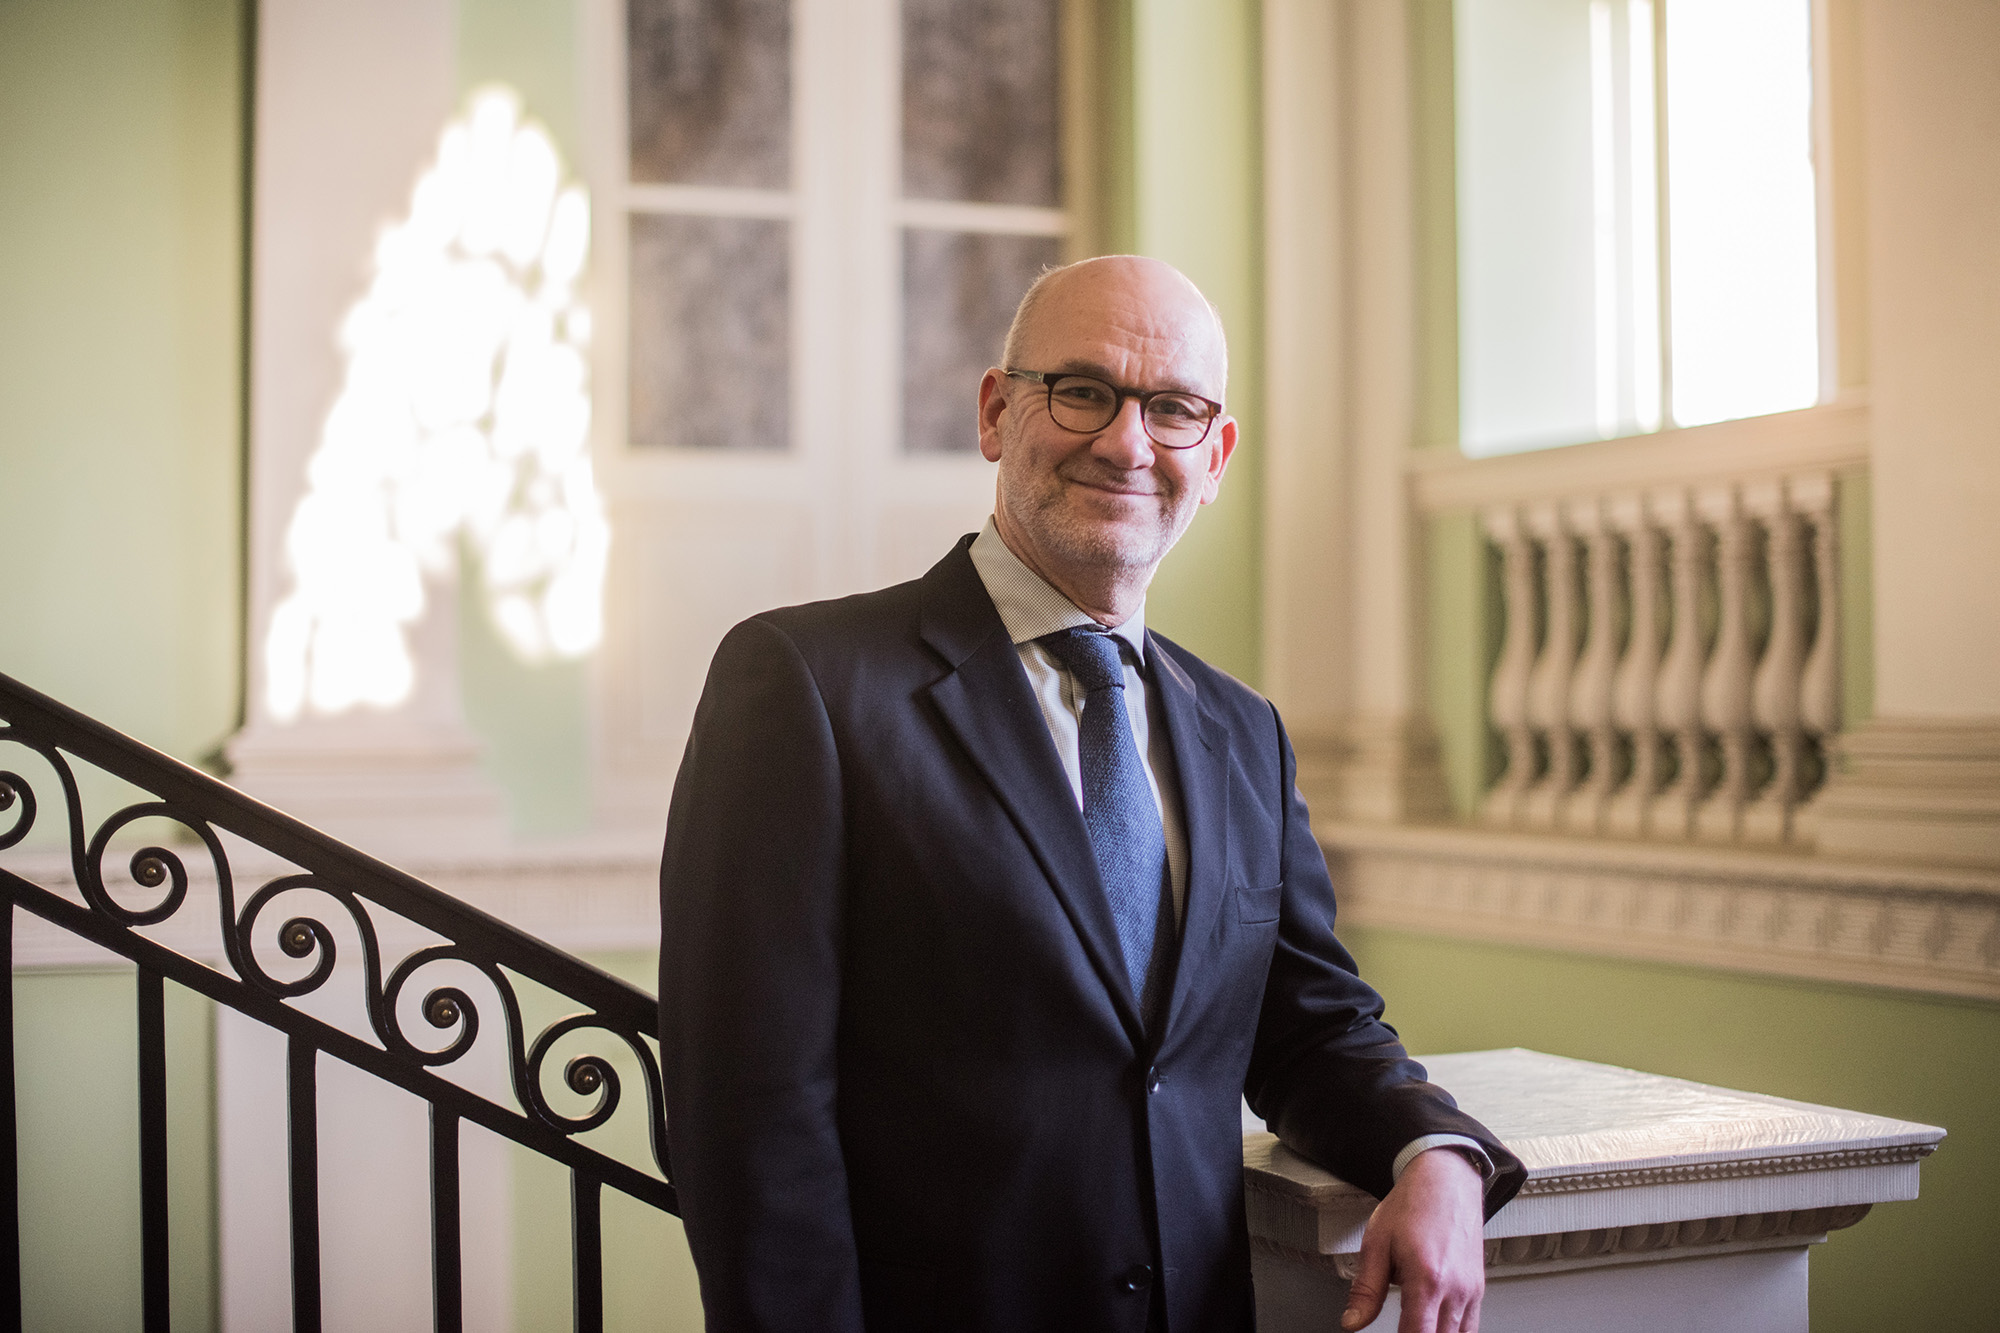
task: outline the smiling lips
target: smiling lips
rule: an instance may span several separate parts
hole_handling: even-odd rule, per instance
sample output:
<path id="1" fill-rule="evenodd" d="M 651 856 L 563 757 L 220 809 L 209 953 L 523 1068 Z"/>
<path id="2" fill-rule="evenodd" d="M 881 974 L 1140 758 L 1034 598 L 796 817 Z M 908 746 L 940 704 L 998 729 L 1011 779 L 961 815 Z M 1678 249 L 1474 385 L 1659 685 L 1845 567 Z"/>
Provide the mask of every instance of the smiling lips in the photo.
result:
<path id="1" fill-rule="evenodd" d="M 1159 489 L 1136 489 L 1115 479 L 1101 476 L 1078 475 L 1078 469 L 1064 468 L 1057 474 L 1067 483 L 1083 487 L 1103 493 L 1138 498 L 1157 498 L 1165 493 Z"/>

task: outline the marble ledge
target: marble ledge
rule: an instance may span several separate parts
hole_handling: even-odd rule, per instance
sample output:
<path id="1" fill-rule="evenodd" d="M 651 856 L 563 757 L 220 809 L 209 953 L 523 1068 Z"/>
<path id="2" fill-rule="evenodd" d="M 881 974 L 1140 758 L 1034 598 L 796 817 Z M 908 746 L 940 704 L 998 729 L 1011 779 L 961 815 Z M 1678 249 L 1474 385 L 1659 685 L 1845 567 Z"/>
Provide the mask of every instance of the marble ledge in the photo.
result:
<path id="1" fill-rule="evenodd" d="M 1813 853 L 1694 843 L 1643 842 L 1494 830 L 1462 825 L 1383 825 L 1327 821 L 1314 825 L 1340 886 L 1344 922 L 1616 956 L 2000 1000 L 2000 871 L 1878 862 Z"/>
<path id="2" fill-rule="evenodd" d="M 1860 1220 L 1874 1204 L 1916 1198 L 1919 1164 L 1945 1136 L 1937 1127 L 1725 1089 L 1521 1049 L 1426 1057 L 1430 1074 L 1522 1158 L 1531 1173 L 1522 1191 L 1486 1228 L 1489 1264 L 1524 1273 L 1619 1262 L 1689 1247 L 1776 1248 L 1803 1245 Z M 1364 1192 L 1296 1155 L 1267 1133 L 1245 1136 L 1246 1201 L 1253 1237 L 1264 1252 L 1328 1264 L 1347 1277 L 1374 1200 Z"/>

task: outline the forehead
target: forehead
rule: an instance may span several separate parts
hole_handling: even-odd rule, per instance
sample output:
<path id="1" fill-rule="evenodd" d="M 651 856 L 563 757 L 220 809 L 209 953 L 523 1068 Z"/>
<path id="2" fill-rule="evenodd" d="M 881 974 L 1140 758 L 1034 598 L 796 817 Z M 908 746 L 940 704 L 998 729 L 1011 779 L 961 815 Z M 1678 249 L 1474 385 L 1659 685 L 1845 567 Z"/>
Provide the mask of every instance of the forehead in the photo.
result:
<path id="1" fill-rule="evenodd" d="M 1098 369 L 1133 387 L 1177 387 L 1221 399 L 1224 358 L 1219 327 L 1213 312 L 1191 283 L 1166 265 L 1138 262 L 1115 264 L 1109 261 L 1064 272 L 1055 278 L 1033 312 L 1020 346 L 1024 367 L 1037 370 Z"/>

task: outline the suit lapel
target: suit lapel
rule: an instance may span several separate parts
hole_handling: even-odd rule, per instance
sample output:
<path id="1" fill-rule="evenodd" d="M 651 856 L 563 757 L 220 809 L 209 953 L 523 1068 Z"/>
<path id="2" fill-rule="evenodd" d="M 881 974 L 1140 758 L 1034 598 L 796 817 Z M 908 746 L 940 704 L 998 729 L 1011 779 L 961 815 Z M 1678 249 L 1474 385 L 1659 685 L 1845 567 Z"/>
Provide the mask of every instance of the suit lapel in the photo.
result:
<path id="1" fill-rule="evenodd" d="M 1171 1032 L 1216 945 L 1216 920 L 1228 887 L 1225 881 L 1228 827 L 1227 773 L 1230 748 L 1227 730 L 1204 708 L 1193 683 L 1157 636 L 1149 634 L 1150 687 L 1157 690 L 1173 747 L 1180 781 L 1183 829 L 1188 843 L 1186 905 L 1166 1030 Z"/>
<path id="2" fill-rule="evenodd" d="M 922 592 L 922 637 L 954 670 L 927 688 L 933 703 L 1009 814 L 1046 875 L 1136 1045 L 1143 1041 L 1143 1027 L 1127 976 L 1113 918 L 1079 809 L 1016 651 L 968 555 L 969 537 L 924 577 Z"/>

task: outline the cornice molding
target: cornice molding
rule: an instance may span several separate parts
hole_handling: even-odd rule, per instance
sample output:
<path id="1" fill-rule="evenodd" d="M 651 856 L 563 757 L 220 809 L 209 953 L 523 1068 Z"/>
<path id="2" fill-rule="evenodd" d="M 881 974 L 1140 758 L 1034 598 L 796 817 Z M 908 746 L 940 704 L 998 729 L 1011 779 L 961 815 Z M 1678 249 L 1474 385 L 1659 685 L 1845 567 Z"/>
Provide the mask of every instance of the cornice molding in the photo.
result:
<path id="1" fill-rule="evenodd" d="M 1342 920 L 1352 924 L 1851 984 L 1875 985 L 2000 1001 L 2000 872 L 1887 864 L 1813 854 L 1510 833 L 1463 827 L 1331 823 L 1315 825 L 1342 892 Z"/>

